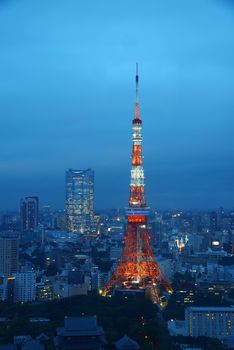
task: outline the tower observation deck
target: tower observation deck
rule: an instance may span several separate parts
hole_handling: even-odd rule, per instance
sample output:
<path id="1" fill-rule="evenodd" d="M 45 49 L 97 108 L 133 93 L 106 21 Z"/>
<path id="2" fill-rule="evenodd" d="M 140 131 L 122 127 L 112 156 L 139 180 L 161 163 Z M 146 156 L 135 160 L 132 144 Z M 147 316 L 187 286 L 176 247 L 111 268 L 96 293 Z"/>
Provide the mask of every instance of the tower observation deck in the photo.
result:
<path id="1" fill-rule="evenodd" d="M 139 99 L 139 87 L 138 64 L 136 66 L 136 92 L 135 113 L 132 122 L 132 152 L 131 161 L 130 190 L 129 205 L 126 209 L 127 223 L 122 254 L 116 268 L 103 292 L 103 296 L 110 294 L 114 289 L 121 288 L 131 289 L 136 288 L 141 288 L 150 289 L 154 302 L 159 302 L 159 286 L 163 286 L 168 292 L 172 292 L 172 288 L 162 273 L 158 264 L 155 259 L 150 242 L 150 236 L 147 224 L 148 221 L 149 209 L 146 204 L 145 191 L 145 186 L 142 151 L 142 120 L 140 116 Z"/>

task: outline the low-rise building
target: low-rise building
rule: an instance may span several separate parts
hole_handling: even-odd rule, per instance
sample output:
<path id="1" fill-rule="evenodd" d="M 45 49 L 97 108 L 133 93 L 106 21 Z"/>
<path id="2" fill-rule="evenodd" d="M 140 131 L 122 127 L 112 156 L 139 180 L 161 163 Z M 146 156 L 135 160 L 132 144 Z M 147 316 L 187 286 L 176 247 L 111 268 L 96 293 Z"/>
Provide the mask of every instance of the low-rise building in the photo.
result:
<path id="1" fill-rule="evenodd" d="M 185 309 L 185 320 L 186 334 L 193 337 L 204 336 L 213 338 L 217 338 L 230 347 L 234 345 L 234 307 L 190 307 Z"/>
<path id="2" fill-rule="evenodd" d="M 88 285 L 84 283 L 82 284 L 69 284 L 65 282 L 56 281 L 53 285 L 53 292 L 56 297 L 61 298 L 66 298 L 77 295 L 87 295 L 89 287 Z"/>
<path id="3" fill-rule="evenodd" d="M 77 295 L 87 295 L 88 292 L 90 288 L 90 280 L 86 279 L 84 273 L 80 271 L 62 271 L 64 272 L 60 275 L 56 276 L 52 289 L 53 289 L 53 293 L 56 297 L 61 298 L 65 298 Z"/>

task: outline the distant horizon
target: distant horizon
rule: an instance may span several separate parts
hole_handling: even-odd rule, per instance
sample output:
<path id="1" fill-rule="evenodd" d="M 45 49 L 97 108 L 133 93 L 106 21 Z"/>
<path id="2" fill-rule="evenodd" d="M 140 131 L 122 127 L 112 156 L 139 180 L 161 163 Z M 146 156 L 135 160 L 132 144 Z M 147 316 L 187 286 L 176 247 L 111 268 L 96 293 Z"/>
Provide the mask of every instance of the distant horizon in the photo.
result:
<path id="1" fill-rule="evenodd" d="M 168 211 L 170 212 L 175 211 L 180 212 L 178 211 L 186 212 L 190 212 L 188 211 L 195 212 L 210 212 L 214 211 L 218 212 L 221 208 L 226 212 L 230 212 L 234 211 L 234 207 L 229 207 L 229 208 L 221 206 L 220 207 L 212 208 L 151 208 L 150 206 L 150 211 L 153 212 L 164 212 Z M 121 213 L 125 213 L 124 212 L 127 207 L 126 205 L 125 207 L 121 208 L 110 208 L 95 208 L 94 211 L 95 214 L 99 214 L 101 212 L 120 211 Z M 52 212 L 61 211 L 66 211 L 66 208 L 60 208 L 54 207 L 48 204 L 40 204 L 40 197 L 39 200 L 39 211 L 41 212 L 43 209 L 43 207 L 49 206 Z M 19 206 L 19 208 L 17 209 L 0 209 L 0 213 L 7 213 L 11 214 L 12 213 L 16 213 L 20 214 Z"/>

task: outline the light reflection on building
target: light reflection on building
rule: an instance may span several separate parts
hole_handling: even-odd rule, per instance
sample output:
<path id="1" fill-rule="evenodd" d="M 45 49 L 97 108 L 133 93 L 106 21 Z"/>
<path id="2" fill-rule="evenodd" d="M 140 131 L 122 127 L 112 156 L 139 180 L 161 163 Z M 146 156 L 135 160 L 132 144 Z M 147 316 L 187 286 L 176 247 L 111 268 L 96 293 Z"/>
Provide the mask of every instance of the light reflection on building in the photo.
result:
<path id="1" fill-rule="evenodd" d="M 93 229 L 94 223 L 94 171 L 90 169 L 83 170 L 79 170 L 69 169 L 66 173 L 66 217 L 67 229 L 69 232 L 86 233 L 91 233 Z"/>

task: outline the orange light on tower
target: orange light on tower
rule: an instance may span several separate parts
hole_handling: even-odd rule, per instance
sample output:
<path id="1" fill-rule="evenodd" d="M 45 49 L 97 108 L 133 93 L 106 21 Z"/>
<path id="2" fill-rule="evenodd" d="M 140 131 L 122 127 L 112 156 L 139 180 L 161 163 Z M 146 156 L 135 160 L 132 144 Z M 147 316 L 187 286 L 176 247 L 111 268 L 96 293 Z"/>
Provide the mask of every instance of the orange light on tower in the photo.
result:
<path id="1" fill-rule="evenodd" d="M 140 115 L 138 92 L 139 81 L 138 70 L 138 64 L 136 70 L 136 93 L 135 114 L 132 123 L 132 164 L 130 180 L 130 189 L 129 206 L 126 210 L 127 220 L 128 218 L 127 226 L 124 238 L 124 244 L 123 251 L 116 269 L 112 275 L 102 295 L 105 296 L 111 292 L 116 287 L 127 288 L 137 285 L 141 287 L 153 287 L 156 292 L 154 299 L 158 303 L 160 300 L 155 287 L 161 284 L 170 292 L 173 290 L 161 272 L 158 264 L 155 259 L 150 242 L 150 235 L 147 226 L 147 220 L 150 209 L 146 206 L 143 162 L 142 151 L 142 121 Z"/>

